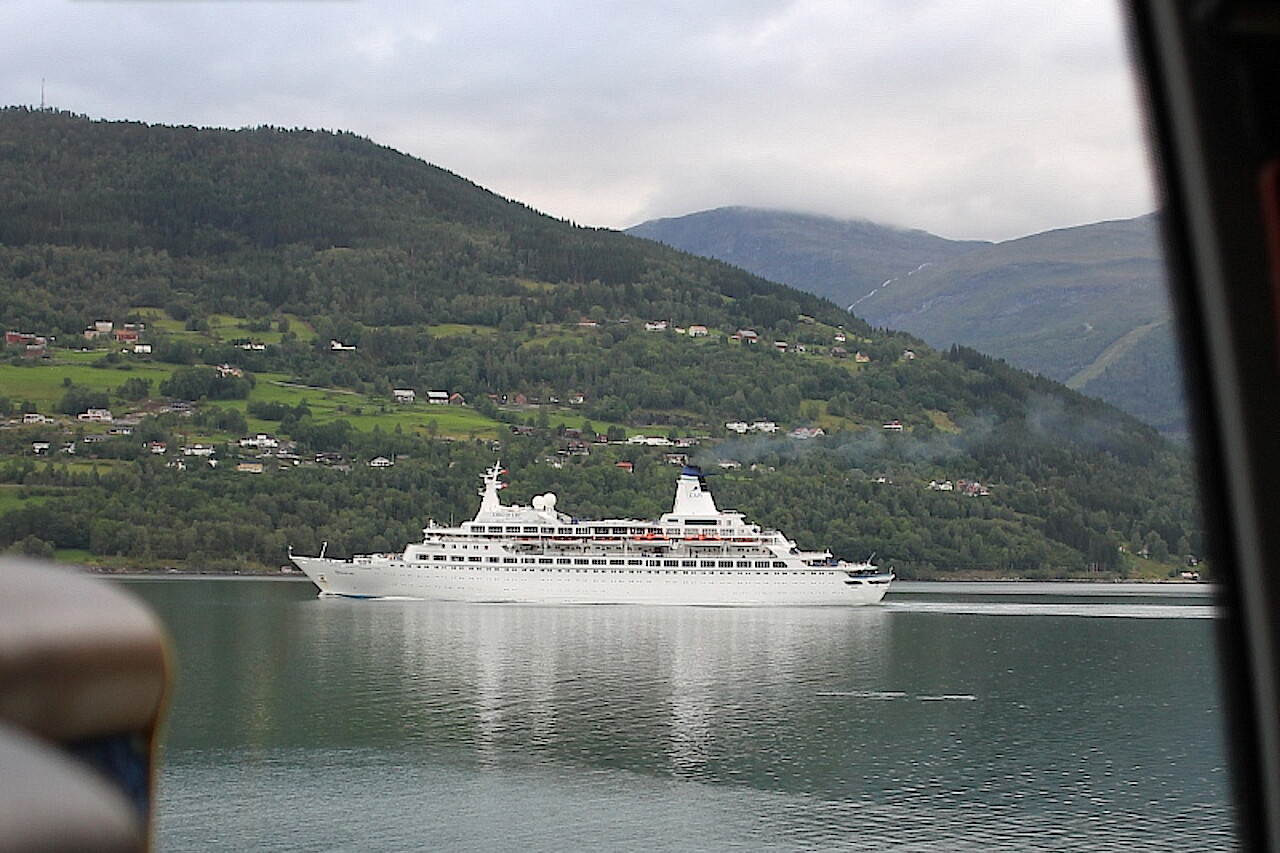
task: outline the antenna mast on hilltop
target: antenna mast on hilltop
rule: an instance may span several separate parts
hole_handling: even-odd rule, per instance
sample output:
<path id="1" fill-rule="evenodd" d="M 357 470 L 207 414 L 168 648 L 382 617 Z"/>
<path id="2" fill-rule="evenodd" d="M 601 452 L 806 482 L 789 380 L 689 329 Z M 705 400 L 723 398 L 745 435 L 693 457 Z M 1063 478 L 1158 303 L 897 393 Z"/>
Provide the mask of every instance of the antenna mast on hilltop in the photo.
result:
<path id="1" fill-rule="evenodd" d="M 43 111 L 45 110 L 45 78 L 42 77 L 41 81 L 40 98 L 40 110 Z"/>

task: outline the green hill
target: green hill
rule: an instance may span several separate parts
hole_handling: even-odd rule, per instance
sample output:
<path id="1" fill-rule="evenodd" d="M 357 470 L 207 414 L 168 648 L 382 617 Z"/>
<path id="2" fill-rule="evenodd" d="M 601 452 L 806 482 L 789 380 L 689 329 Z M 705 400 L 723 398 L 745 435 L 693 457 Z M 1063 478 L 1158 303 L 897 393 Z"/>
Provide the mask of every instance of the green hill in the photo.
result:
<path id="1" fill-rule="evenodd" d="M 332 553 L 391 550 L 414 536 L 426 517 L 457 518 L 474 512 L 475 475 L 500 452 L 518 498 L 552 488 L 575 513 L 649 517 L 665 508 L 676 454 L 725 473 L 715 488 L 723 503 L 785 530 L 807 547 L 831 546 L 842 557 L 877 553 L 906 576 L 1166 574 L 1199 546 L 1186 456 L 1139 422 L 1082 395 L 963 348 L 934 351 L 912 335 L 873 329 L 830 301 L 649 241 L 554 220 L 427 164 L 349 134 L 267 128 L 233 131 L 105 122 L 57 112 L 9 109 L 0 118 L 0 323 L 14 332 L 0 376 L 0 411 L 13 419 L 0 434 L 0 547 L 59 552 L 125 565 L 268 566 L 283 561 L 286 544 L 311 552 L 326 540 Z M 778 424 L 778 432 L 736 435 L 726 423 Z M 125 416 L 108 424 L 78 416 L 106 406 Z M 422 400 L 441 389 L 466 405 L 434 406 Z M 255 434 L 269 434 L 291 449 L 263 451 Z M 819 438 L 790 436 L 796 426 L 823 430 Z M 416 402 L 393 402 L 395 389 L 416 391 Z M 109 321 L 112 328 L 89 340 L 83 330 Z M 376 471 L 366 463 L 381 456 L 396 464 Z"/>

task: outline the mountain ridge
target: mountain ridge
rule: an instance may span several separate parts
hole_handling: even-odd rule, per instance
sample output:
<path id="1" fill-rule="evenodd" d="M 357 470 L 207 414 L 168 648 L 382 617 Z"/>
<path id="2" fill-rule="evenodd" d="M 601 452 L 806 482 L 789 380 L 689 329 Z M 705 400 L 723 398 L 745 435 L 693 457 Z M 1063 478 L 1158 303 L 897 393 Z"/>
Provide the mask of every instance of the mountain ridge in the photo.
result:
<path id="1" fill-rule="evenodd" d="M 875 267 L 885 277 L 873 281 L 861 256 L 868 251 L 864 240 L 834 247 L 825 240 L 838 237 L 838 229 L 820 218 L 771 211 L 746 214 L 742 208 L 723 208 L 638 226 L 628 232 L 656 237 L 669 245 L 695 250 L 835 299 L 872 325 L 906 330 L 941 348 L 955 343 L 970 346 L 1099 397 L 1181 439 L 1187 435 L 1185 408 L 1163 277 L 1163 260 L 1156 237 L 1156 214 L 1057 229 L 996 243 L 970 242 L 946 244 L 942 257 L 925 257 L 918 249 L 924 243 L 896 244 L 891 240 L 899 230 L 857 221 L 862 230 L 887 242 Z M 790 234 L 819 222 L 823 240 L 793 240 Z M 737 229 L 737 242 L 768 248 L 745 254 L 721 236 Z M 860 278 L 845 275 L 853 267 L 861 270 Z"/>
<path id="2" fill-rule="evenodd" d="M 908 255 L 925 263 L 953 256 L 988 243 L 984 241 L 954 241 L 914 229 L 876 224 L 868 220 L 844 220 L 833 217 L 780 210 L 732 206 L 681 216 L 648 221 L 624 230 L 628 233 L 749 269 L 766 278 L 800 287 L 847 306 L 850 293 L 858 288 L 875 286 L 901 272 L 897 258 Z M 830 256 L 830 262 L 824 263 L 824 255 Z"/>

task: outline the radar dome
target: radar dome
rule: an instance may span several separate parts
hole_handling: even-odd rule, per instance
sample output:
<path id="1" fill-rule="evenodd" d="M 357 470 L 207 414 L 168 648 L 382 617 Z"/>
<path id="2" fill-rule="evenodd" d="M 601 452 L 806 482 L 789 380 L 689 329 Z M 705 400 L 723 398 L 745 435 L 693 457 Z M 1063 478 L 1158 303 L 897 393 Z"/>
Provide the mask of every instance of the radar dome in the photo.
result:
<path id="1" fill-rule="evenodd" d="M 546 495 L 537 495 L 532 498 L 532 507 L 536 510 L 544 510 L 547 508 Z"/>

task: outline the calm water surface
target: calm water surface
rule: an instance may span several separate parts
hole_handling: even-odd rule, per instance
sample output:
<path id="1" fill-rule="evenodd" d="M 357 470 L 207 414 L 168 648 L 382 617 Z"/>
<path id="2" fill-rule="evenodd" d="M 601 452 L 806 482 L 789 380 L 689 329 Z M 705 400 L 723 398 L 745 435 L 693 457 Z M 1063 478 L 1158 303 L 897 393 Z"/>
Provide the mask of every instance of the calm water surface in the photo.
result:
<path id="1" fill-rule="evenodd" d="M 512 606 L 318 599 L 311 584 L 231 579 L 126 580 L 158 610 L 172 632 L 181 665 L 162 761 L 157 842 L 161 851 L 254 850 L 585 850 L 1206 851 L 1234 849 L 1211 639 L 1213 609 L 1204 587 L 1028 584 L 896 584 L 883 606 L 845 609 L 754 609 Z"/>

